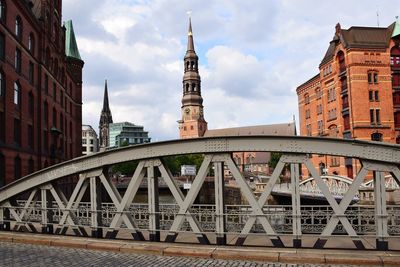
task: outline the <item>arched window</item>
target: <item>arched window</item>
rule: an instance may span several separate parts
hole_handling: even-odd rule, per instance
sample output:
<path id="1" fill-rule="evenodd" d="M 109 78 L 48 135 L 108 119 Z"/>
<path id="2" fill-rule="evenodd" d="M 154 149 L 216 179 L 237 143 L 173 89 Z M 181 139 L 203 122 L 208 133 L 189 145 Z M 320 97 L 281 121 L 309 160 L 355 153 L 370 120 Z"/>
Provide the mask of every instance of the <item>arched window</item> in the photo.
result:
<path id="1" fill-rule="evenodd" d="M 0 153 L 0 186 L 4 186 L 5 184 L 5 168 L 6 166 L 5 161 L 5 157 L 4 155 Z"/>
<path id="2" fill-rule="evenodd" d="M 194 65 L 195 67 L 194 61 L 191 61 L 191 69 L 194 70 Z"/>
<path id="3" fill-rule="evenodd" d="M 343 51 L 339 51 L 337 54 L 337 58 L 339 66 L 339 73 L 341 73 L 345 71 L 346 70 L 345 57 L 345 56 Z"/>
<path id="4" fill-rule="evenodd" d="M 186 83 L 186 92 L 189 92 L 189 85 L 190 84 Z"/>
<path id="5" fill-rule="evenodd" d="M 20 17 L 18 15 L 15 20 L 15 34 L 17 37 L 17 38 L 21 39 L 22 35 L 22 21 Z"/>
<path id="6" fill-rule="evenodd" d="M 43 109 L 45 110 L 43 110 L 44 118 L 44 122 L 46 125 L 47 127 L 48 123 L 48 105 L 47 101 L 45 101 Z"/>
<path id="7" fill-rule="evenodd" d="M 186 63 L 186 70 L 189 70 L 190 64 L 190 62 L 188 60 Z"/>
<path id="8" fill-rule="evenodd" d="M 35 39 L 33 33 L 31 33 L 29 34 L 28 43 L 28 48 L 31 53 L 34 54 L 35 44 Z"/>
<path id="9" fill-rule="evenodd" d="M 195 92 L 196 92 L 197 88 L 196 89 L 196 84 L 194 83 L 192 83 L 192 91 Z"/>
<path id="10" fill-rule="evenodd" d="M 20 85 L 18 81 L 14 82 L 14 104 L 18 106 L 21 106 L 21 90 Z"/>
<path id="11" fill-rule="evenodd" d="M 6 13 L 6 5 L 5 0 L 0 0 L 0 21 L 3 22 L 5 21 Z"/>
<path id="12" fill-rule="evenodd" d="M 21 160 L 19 156 L 16 156 L 14 159 L 14 179 L 16 180 L 20 178 L 21 178 Z"/>

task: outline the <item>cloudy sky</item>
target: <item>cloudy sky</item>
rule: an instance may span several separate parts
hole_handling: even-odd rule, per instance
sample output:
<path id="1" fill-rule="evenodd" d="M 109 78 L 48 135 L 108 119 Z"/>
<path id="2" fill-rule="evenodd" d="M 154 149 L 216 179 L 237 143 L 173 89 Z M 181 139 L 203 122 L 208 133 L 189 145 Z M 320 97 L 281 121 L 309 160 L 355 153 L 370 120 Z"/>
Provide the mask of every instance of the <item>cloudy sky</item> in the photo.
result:
<path id="1" fill-rule="evenodd" d="M 158 141 L 179 138 L 177 120 L 179 120 L 182 94 L 183 58 L 186 50 L 188 22 L 187 11 L 191 10 L 196 53 L 200 59 L 200 71 L 205 114 L 209 129 L 229 127 L 291 122 L 294 114 L 298 119 L 296 87 L 318 73 L 318 66 L 333 36 L 335 24 L 339 21 L 344 29 L 353 26 L 377 26 L 377 9 L 379 13 L 379 26 L 386 27 L 395 21 L 395 16 L 400 15 L 400 6 L 398 0 L 344 0 L 328 1 L 304 0 L 146 0 L 63 0 L 63 20 L 72 19 L 82 59 L 85 61 L 83 91 L 83 123 L 92 125 L 97 131 L 102 104 L 104 80 L 108 80 L 110 106 L 114 122 L 128 121 L 144 126 L 154 141 Z"/>

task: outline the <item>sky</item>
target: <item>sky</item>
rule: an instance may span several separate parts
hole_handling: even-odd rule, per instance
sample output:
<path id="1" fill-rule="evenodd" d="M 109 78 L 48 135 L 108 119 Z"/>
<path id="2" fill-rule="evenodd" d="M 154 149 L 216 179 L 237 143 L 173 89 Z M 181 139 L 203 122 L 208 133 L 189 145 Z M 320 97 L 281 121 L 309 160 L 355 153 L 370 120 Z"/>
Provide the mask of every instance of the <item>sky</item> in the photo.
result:
<path id="1" fill-rule="evenodd" d="M 91 125 L 97 132 L 102 106 L 105 79 L 107 79 L 110 107 L 114 122 L 128 121 L 143 126 L 154 142 L 179 138 L 177 121 L 181 119 L 183 60 L 187 45 L 188 17 L 187 11 L 191 11 L 193 32 L 196 53 L 199 57 L 199 70 L 201 78 L 204 113 L 209 129 L 293 122 L 294 115 L 298 122 L 297 87 L 318 73 L 318 67 L 334 34 L 335 25 L 339 22 L 344 30 L 352 26 L 388 27 L 400 13 L 399 0 L 343 0 L 329 1 L 307 0 L 112 0 L 63 0 L 63 21 L 72 19 L 80 53 L 85 63 L 83 71 L 83 123 Z"/>

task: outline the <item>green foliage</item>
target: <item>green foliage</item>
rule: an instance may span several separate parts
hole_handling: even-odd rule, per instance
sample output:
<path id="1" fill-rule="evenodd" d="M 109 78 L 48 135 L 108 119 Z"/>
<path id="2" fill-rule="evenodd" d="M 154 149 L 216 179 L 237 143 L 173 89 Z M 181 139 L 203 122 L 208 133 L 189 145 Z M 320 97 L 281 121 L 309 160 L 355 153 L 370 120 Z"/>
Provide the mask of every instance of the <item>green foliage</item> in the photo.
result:
<path id="1" fill-rule="evenodd" d="M 181 171 L 181 165 L 195 165 L 198 171 L 204 158 L 204 155 L 200 154 L 190 154 L 188 155 L 168 156 L 163 158 L 164 162 L 173 175 L 179 175 Z"/>
<path id="2" fill-rule="evenodd" d="M 119 172 L 120 174 L 129 176 L 133 175 L 134 172 L 138 164 L 138 162 L 136 161 L 130 161 L 132 162 L 127 162 L 116 164 L 112 167 L 112 171 L 115 173 L 117 173 Z M 122 144 L 121 142 L 121 147 L 124 147 L 129 145 L 130 144 L 126 141 L 125 140 Z"/>
<path id="3" fill-rule="evenodd" d="M 278 152 L 271 152 L 271 157 L 269 162 L 268 163 L 269 167 L 275 169 L 275 168 L 277 165 L 279 161 L 281 156 L 282 156 L 282 153 Z"/>

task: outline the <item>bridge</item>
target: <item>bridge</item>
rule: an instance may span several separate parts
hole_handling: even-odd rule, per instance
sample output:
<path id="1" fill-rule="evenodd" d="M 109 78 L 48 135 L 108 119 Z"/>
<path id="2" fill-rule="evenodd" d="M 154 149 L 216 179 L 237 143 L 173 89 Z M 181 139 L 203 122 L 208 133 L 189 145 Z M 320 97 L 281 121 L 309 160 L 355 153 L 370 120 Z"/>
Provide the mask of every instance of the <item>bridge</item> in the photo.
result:
<path id="1" fill-rule="evenodd" d="M 386 205 L 386 175 L 390 174 L 398 186 L 400 179 L 400 146 L 375 142 L 312 137 L 266 136 L 232 136 L 168 141 L 125 147 L 78 158 L 47 168 L 18 180 L 2 188 L 0 192 L 0 228 L 4 231 L 18 230 L 56 234 L 71 234 L 104 238 L 119 238 L 122 232 L 128 233 L 136 240 L 176 242 L 178 235 L 192 235 L 202 244 L 226 245 L 228 237 L 234 240 L 237 246 L 245 245 L 248 240 L 256 237 L 266 245 L 278 247 L 305 247 L 303 240 L 312 240 L 312 248 L 324 248 L 330 238 L 345 238 L 352 241 L 355 249 L 365 249 L 367 245 L 366 238 L 375 239 L 373 249 L 380 250 L 396 249 L 392 245 L 398 242 L 400 233 L 400 206 Z M 250 151 L 279 152 L 283 154 L 261 194 L 257 199 L 230 155 L 234 152 L 245 152 Z M 347 180 L 342 199 L 338 202 L 311 161 L 310 155 L 330 155 L 358 159 L 362 166 L 351 183 Z M 205 156 L 189 191 L 184 195 L 177 185 L 176 181 L 165 163 L 165 157 L 186 154 L 201 154 Z M 300 164 L 307 168 L 320 192 L 326 199 L 328 206 L 305 206 L 300 203 L 301 188 L 308 183 L 300 181 Z M 290 167 L 292 205 L 266 205 L 267 200 L 286 165 Z M 120 195 L 108 174 L 112 165 L 129 161 L 139 162 L 124 194 Z M 226 205 L 224 190 L 224 168 L 229 169 L 248 205 Z M 194 205 L 195 200 L 211 168 L 215 181 L 215 205 Z M 373 186 L 375 201 L 373 206 L 351 205 L 369 172 L 373 173 Z M 158 187 L 161 178 L 169 188 L 176 203 L 172 204 L 159 204 Z M 143 179 L 147 179 L 148 189 L 148 202 L 144 204 L 132 203 Z M 71 195 L 65 195 L 60 185 L 63 180 L 79 176 Z M 111 199 L 111 203 L 102 203 L 101 190 Z M 89 201 L 84 202 L 85 196 L 89 196 Z"/>

